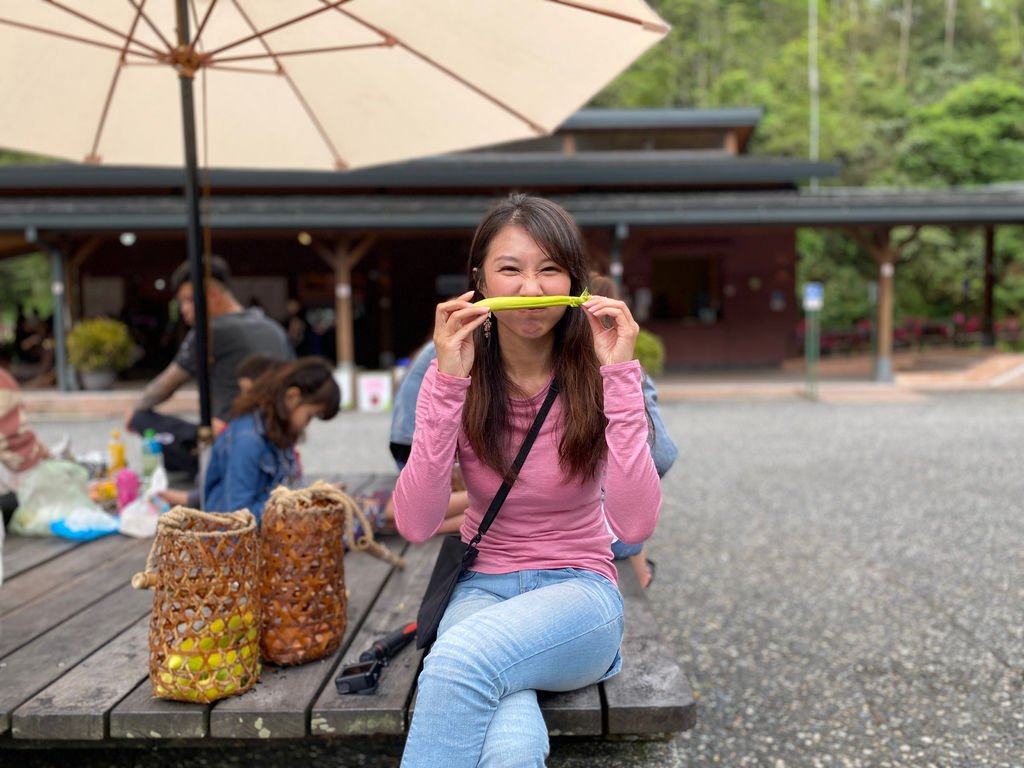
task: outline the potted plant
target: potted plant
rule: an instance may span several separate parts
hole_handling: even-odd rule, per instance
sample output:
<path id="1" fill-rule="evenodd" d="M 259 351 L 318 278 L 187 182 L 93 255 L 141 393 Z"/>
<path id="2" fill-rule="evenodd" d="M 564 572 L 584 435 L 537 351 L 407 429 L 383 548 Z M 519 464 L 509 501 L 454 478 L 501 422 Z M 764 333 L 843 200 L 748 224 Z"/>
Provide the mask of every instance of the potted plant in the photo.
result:
<path id="1" fill-rule="evenodd" d="M 664 345 L 660 337 L 647 330 L 641 329 L 636 341 L 634 353 L 648 375 L 657 376 L 663 372 L 665 355 Z"/>
<path id="2" fill-rule="evenodd" d="M 133 361 L 135 346 L 126 324 L 116 320 L 105 318 L 85 319 L 73 327 L 67 338 L 68 361 L 79 373 L 84 389 L 110 389 L 116 377 L 116 372 L 129 367 Z"/>

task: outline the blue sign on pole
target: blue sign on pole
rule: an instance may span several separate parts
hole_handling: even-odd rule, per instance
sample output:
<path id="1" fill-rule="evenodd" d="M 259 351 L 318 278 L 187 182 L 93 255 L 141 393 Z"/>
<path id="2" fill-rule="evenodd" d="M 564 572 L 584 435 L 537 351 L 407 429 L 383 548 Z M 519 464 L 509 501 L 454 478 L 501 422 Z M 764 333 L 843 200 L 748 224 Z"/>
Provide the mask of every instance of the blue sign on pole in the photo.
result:
<path id="1" fill-rule="evenodd" d="M 823 294 L 824 296 L 823 284 L 814 282 L 809 282 L 804 284 L 803 293 L 803 307 L 805 311 L 820 311 L 823 306 Z"/>

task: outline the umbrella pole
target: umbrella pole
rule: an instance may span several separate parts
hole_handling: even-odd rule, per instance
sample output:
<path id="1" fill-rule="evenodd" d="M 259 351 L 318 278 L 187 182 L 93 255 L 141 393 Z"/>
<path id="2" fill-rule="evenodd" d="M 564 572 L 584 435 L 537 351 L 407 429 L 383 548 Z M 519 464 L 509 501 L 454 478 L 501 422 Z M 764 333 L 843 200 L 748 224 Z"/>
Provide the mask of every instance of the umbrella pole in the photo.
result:
<path id="1" fill-rule="evenodd" d="M 205 269 L 200 222 L 198 173 L 193 85 L 193 69 L 178 66 L 181 97 L 185 159 L 185 191 L 187 223 L 187 252 L 194 297 L 194 327 L 197 362 L 196 371 L 199 393 L 200 417 L 199 447 L 202 453 L 205 432 L 205 446 L 213 442 L 210 431 L 211 411 L 209 384 L 209 344 L 205 282 Z M 186 0 L 177 0 L 177 29 L 179 49 L 184 50 L 190 45 L 187 6 Z"/>

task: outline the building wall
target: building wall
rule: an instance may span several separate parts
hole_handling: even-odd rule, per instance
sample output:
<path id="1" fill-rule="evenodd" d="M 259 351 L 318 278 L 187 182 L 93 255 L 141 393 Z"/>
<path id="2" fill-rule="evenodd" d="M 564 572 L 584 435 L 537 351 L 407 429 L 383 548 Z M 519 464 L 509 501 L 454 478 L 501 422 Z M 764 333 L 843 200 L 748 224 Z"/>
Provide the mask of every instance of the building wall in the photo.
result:
<path id="1" fill-rule="evenodd" d="M 684 231 L 632 233 L 623 251 L 623 285 L 641 325 L 662 338 L 666 348 L 666 366 L 673 369 L 739 366 L 776 366 L 794 352 L 794 330 L 798 315 L 795 303 L 795 232 L 791 230 L 757 230 L 692 232 Z"/>
<path id="2" fill-rule="evenodd" d="M 795 234 L 792 230 L 685 230 L 636 228 L 621 246 L 623 296 L 629 301 L 641 326 L 661 336 L 666 348 L 666 366 L 677 369 L 738 366 L 775 366 L 795 352 L 794 331 L 798 316 L 794 298 Z M 464 290 L 470 232 L 396 232 L 382 236 L 352 269 L 352 299 L 356 366 L 379 369 L 410 355 L 431 335 L 435 304 Z M 328 313 L 333 323 L 334 275 L 327 263 L 289 234 L 251 236 L 241 233 L 214 239 L 213 250 L 226 256 L 231 264 L 240 302 L 261 301 L 271 317 L 280 317 L 282 300 L 297 297 L 307 310 Z M 112 298 L 111 281 L 124 279 L 125 314 L 134 318 L 134 327 L 153 314 L 151 331 L 143 342 L 147 351 L 146 367 L 158 368 L 171 358 L 183 329 L 167 328 L 170 293 L 164 282 L 181 258 L 181 243 L 170 239 L 142 238 L 129 250 L 111 239 L 82 262 L 79 276 L 85 305 L 92 304 L 90 286 L 101 287 Z M 585 231 L 595 270 L 608 271 L 614 249 L 610 230 Z M 334 355 L 333 338 L 323 339 L 323 354 Z"/>

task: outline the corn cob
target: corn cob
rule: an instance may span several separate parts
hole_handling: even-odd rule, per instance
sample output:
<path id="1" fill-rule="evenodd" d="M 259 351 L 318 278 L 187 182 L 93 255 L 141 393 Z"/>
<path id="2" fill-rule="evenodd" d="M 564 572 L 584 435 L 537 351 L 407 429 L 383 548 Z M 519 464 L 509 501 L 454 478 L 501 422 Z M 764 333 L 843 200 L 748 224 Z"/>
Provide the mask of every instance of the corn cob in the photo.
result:
<path id="1" fill-rule="evenodd" d="M 524 296 L 490 297 L 477 301 L 474 305 L 487 307 L 492 311 L 541 308 L 560 306 L 578 307 L 590 298 L 589 291 L 585 289 L 580 296 Z"/>

